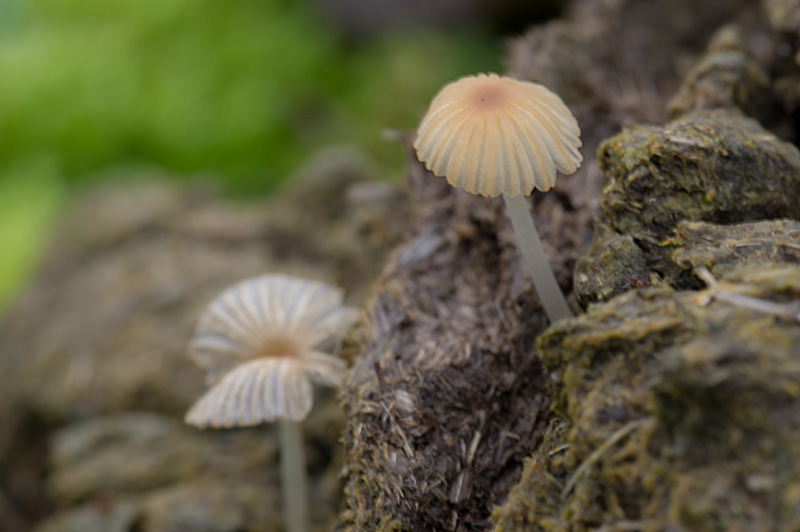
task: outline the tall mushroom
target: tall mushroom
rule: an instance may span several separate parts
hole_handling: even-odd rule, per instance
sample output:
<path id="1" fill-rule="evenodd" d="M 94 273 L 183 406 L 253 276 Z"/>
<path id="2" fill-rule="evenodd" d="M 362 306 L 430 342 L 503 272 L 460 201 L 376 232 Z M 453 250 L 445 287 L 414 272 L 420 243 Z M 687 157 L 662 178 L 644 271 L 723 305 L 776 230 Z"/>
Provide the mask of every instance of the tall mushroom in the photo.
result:
<path id="1" fill-rule="evenodd" d="M 213 301 L 201 316 L 189 349 L 189 357 L 207 371 L 211 387 L 191 408 L 185 417 L 185 423 L 201 428 L 227 428 L 253 426 L 266 422 L 279 421 L 282 484 L 287 532 L 303 532 L 307 530 L 307 489 L 301 422 L 310 412 L 313 401 L 312 381 L 331 386 L 340 385 L 345 365 L 342 360 L 319 350 L 329 341 L 341 336 L 356 321 L 356 310 L 342 305 L 342 291 L 324 283 L 271 274 L 243 281 L 227 289 Z"/>
<path id="2" fill-rule="evenodd" d="M 414 146 L 419 159 L 437 176 L 445 176 L 451 185 L 462 188 L 473 194 L 494 197 L 502 194 L 527 266 L 550 322 L 573 315 L 558 285 L 546 257 L 525 199 L 536 188 L 543 191 L 549 190 L 555 183 L 557 170 L 567 175 L 574 173 L 582 162 L 580 132 L 576 119 L 559 97 L 541 85 L 491 73 L 464 77 L 445 86 L 435 97 L 420 124 Z"/>

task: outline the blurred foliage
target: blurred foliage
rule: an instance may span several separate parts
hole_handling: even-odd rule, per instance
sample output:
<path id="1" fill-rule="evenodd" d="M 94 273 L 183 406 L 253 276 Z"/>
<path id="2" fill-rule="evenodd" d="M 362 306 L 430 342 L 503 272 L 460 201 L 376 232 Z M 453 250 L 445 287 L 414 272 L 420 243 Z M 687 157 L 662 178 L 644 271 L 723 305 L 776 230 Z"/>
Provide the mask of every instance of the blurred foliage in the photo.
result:
<path id="1" fill-rule="evenodd" d="M 452 41 L 432 32 L 392 37 L 351 50 L 299 3 L 282 0 L 223 2 L 208 0 L 29 0 L 0 0 L 19 24 L 0 26 L 0 72 L 5 82 L 0 85 L 0 169 L 17 159 L 54 155 L 64 177 L 76 181 L 110 165 L 120 163 L 155 163 L 177 174 L 211 172 L 223 175 L 231 191 L 260 192 L 291 171 L 316 145 L 334 140 L 369 141 L 383 127 L 411 127 L 437 86 L 457 74 L 494 66 L 495 51 L 485 45 L 488 40 L 464 37 Z"/>
<path id="2" fill-rule="evenodd" d="M 35 161 L 21 161 L 13 168 L 6 170 L 0 182 L 0 250 L 0 309 L 27 276 L 34 259 L 40 255 L 43 238 L 51 224 L 63 197 L 63 186 L 57 178 L 53 163 L 41 158 Z"/>
<path id="3" fill-rule="evenodd" d="M 392 35 L 359 46 L 342 41 L 311 12 L 307 4 L 289 0 L 114 0 L 0 0 L 0 249 L 0 301 L 25 274 L 60 197 L 77 183 L 94 179 L 110 166 L 158 166 L 177 176 L 217 175 L 231 194 L 263 194 L 300 165 L 312 152 L 325 144 L 347 142 L 363 144 L 387 176 L 402 172 L 403 153 L 399 145 L 382 142 L 380 133 L 383 128 L 413 128 L 434 92 L 450 78 L 480 70 L 497 70 L 498 51 L 487 34 L 444 34 L 430 30 Z"/>

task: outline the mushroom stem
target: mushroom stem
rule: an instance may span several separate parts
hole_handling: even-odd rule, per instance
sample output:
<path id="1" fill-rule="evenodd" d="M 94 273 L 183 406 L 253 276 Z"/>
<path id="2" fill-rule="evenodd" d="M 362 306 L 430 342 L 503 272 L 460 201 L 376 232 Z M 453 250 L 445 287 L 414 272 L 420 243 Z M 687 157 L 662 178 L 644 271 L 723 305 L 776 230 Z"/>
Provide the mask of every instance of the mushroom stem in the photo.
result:
<path id="1" fill-rule="evenodd" d="M 573 315 L 559 286 L 552 271 L 535 227 L 533 218 L 528 208 L 525 196 L 519 194 L 513 197 L 503 194 L 504 199 L 516 236 L 527 266 L 546 313 L 552 323 L 563 318 L 572 317 Z"/>
<path id="2" fill-rule="evenodd" d="M 285 527 L 286 532 L 308 532 L 308 495 L 306 478 L 304 446 L 302 432 L 302 427 L 300 422 L 281 420 L 279 424 L 281 479 Z"/>

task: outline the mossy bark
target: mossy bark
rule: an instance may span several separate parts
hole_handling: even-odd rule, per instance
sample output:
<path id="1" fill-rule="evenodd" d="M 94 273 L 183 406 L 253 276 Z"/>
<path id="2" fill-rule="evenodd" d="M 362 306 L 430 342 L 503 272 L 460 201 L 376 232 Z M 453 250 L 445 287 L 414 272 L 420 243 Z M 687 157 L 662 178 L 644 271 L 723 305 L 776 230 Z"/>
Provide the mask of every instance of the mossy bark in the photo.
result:
<path id="1" fill-rule="evenodd" d="M 556 410 L 569 424 L 551 429 L 543 445 L 527 463 L 522 481 L 511 493 L 505 506 L 495 512 L 496 530 L 711 530 L 795 530 L 800 524 L 800 322 L 793 316 L 778 316 L 736 304 L 721 294 L 737 294 L 772 302 L 800 301 L 800 264 L 773 264 L 739 269 L 718 285 L 698 293 L 655 289 L 629 292 L 577 318 L 552 326 L 537 342 L 546 370 L 554 376 L 551 396 Z M 605 445 L 624 429 L 624 435 Z"/>
<path id="2" fill-rule="evenodd" d="M 662 127 L 638 126 L 627 129 L 602 143 L 598 154 L 600 166 L 611 181 L 604 191 L 602 203 L 609 230 L 599 231 L 588 255 L 580 260 L 576 270 L 576 298 L 585 307 L 589 302 L 604 301 L 638 285 L 625 286 L 625 278 L 635 277 L 658 284 L 661 280 L 676 288 L 699 288 L 685 260 L 672 254 L 681 241 L 673 236 L 683 223 L 704 221 L 713 224 L 725 224 L 775 218 L 800 218 L 800 153 L 793 144 L 782 141 L 753 120 L 735 111 L 722 110 L 691 113 Z"/>

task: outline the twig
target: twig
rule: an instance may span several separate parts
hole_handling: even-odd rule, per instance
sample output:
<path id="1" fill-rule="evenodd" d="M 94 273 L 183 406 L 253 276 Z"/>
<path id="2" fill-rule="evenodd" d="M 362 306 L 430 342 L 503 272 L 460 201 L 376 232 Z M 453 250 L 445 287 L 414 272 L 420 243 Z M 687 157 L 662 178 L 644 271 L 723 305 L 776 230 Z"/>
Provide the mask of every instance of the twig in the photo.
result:
<path id="1" fill-rule="evenodd" d="M 762 313 L 796 320 L 800 323 L 800 300 L 796 300 L 789 303 L 779 303 L 738 293 L 733 291 L 722 288 L 720 283 L 714 278 L 712 273 L 706 267 L 698 267 L 694 271 L 697 276 L 707 284 L 708 288 L 712 291 L 711 298 L 727 302 L 737 306 L 757 311 Z"/>
<path id="2" fill-rule="evenodd" d="M 789 303 L 779 303 L 733 292 L 725 290 L 720 290 L 715 296 L 716 299 L 728 302 L 737 306 L 780 317 L 791 318 L 800 322 L 800 300 L 796 300 Z"/>

